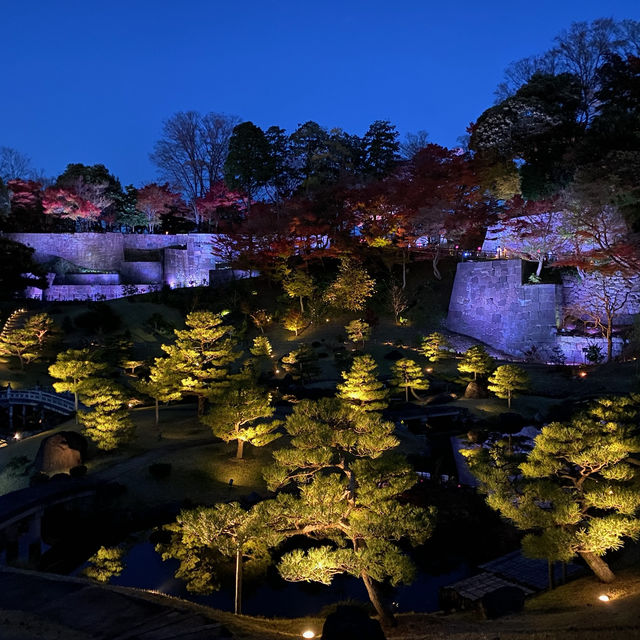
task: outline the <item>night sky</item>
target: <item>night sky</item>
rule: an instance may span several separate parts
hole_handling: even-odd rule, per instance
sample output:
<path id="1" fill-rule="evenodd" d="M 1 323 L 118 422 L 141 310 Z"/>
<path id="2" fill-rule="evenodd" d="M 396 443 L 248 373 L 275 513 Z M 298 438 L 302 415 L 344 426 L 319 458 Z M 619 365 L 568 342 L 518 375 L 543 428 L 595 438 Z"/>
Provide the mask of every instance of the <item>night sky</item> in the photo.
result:
<path id="1" fill-rule="evenodd" d="M 402 134 L 427 129 L 432 141 L 452 147 L 470 122 L 494 102 L 493 92 L 508 62 L 549 49 L 555 36 L 573 21 L 604 17 L 640 19 L 639 0 L 540 0 L 536 2 L 464 0 L 434 3 L 428 0 L 322 0 L 243 1 L 189 0 L 115 0 L 109 1 L 33 0 L 0 3 L 0 54 L 3 90 L 0 100 L 0 146 L 11 146 L 30 156 L 35 167 L 54 177 L 70 162 L 103 163 L 126 184 L 140 185 L 157 178 L 148 156 L 161 131 L 162 121 L 179 110 L 233 114 L 265 128 L 273 124 L 292 130 L 307 120 L 361 135 L 374 119 L 392 120 Z"/>

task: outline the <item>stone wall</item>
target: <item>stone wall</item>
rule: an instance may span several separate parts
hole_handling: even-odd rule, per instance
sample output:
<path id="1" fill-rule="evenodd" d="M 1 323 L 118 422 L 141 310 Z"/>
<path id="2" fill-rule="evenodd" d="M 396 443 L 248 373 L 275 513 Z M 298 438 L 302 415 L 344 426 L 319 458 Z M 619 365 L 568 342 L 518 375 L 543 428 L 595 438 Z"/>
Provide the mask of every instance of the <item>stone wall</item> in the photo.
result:
<path id="1" fill-rule="evenodd" d="M 95 288 L 106 284 L 104 278 L 139 286 L 165 283 L 172 287 L 199 286 L 210 284 L 210 272 L 216 269 L 216 258 L 212 252 L 212 243 L 216 238 L 210 234 L 175 234 L 68 233 L 58 234 L 12 233 L 6 237 L 36 249 L 34 257 L 37 262 L 46 263 L 62 258 L 82 268 L 91 270 L 116 272 L 109 278 L 103 274 L 67 274 L 62 282 L 56 281 L 56 287 L 85 285 L 95 287 L 93 291 L 68 288 L 68 298 L 64 298 L 64 289 L 55 289 L 44 296 L 55 300 L 76 299 L 105 295 L 109 298 L 120 297 L 125 294 L 114 295 L 117 290 Z M 131 259 L 126 261 L 125 255 Z"/>
<path id="2" fill-rule="evenodd" d="M 493 260 L 481 262 L 463 262 L 458 265 L 447 318 L 447 326 L 449 330 L 473 337 L 495 348 L 521 358 L 534 346 L 539 359 L 548 360 L 556 349 L 562 352 L 568 364 L 585 362 L 585 349 L 596 343 L 606 355 L 606 341 L 598 336 L 569 336 L 558 333 L 565 311 L 564 289 L 562 285 L 546 284 L 522 284 L 522 262 L 518 260 Z M 613 356 L 618 355 L 622 348 L 622 339 L 615 338 Z"/>
<path id="3" fill-rule="evenodd" d="M 105 271 L 117 271 L 124 259 L 124 235 L 119 233 L 64 233 L 56 234 L 34 233 L 11 233 L 6 236 L 12 240 L 22 243 L 35 249 L 34 259 L 40 263 L 48 262 L 59 256 L 83 268 Z"/>
<path id="4" fill-rule="evenodd" d="M 522 285 L 522 263 L 518 260 L 494 260 L 483 262 L 464 262 L 459 264 L 451 297 L 447 325 L 450 330 L 477 338 L 498 349 L 514 354 L 520 354 L 534 345 L 550 344 L 555 341 L 556 327 L 556 303 L 561 293 L 558 285 Z"/>
<path id="5" fill-rule="evenodd" d="M 161 289 L 161 285 L 148 284 L 138 285 L 107 285 L 91 284 L 89 285 L 50 285 L 44 292 L 39 289 L 31 287 L 27 289 L 25 293 L 27 297 L 38 299 L 43 299 L 49 301 L 76 301 L 99 300 L 107 300 L 119 298 L 129 295 L 133 295 L 147 293 Z"/>

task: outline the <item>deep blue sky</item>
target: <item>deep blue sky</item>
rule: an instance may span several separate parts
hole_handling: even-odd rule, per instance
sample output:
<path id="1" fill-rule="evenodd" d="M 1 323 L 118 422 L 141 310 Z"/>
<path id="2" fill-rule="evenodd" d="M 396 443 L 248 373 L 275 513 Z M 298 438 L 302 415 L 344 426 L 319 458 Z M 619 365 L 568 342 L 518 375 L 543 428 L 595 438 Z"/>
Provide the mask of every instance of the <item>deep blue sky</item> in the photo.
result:
<path id="1" fill-rule="evenodd" d="M 0 12 L 0 59 L 3 72 L 0 102 L 0 146 L 11 146 L 30 156 L 35 167 L 55 176 L 70 162 L 103 163 L 125 183 L 140 185 L 157 177 L 147 156 L 161 133 L 162 121 L 177 111 L 193 109 L 238 115 L 265 128 L 275 123 L 289 130 L 308 120 L 361 135 L 375 119 L 390 119 L 402 133 L 426 129 L 432 141 L 451 147 L 468 124 L 493 102 L 493 92 L 508 62 L 549 49 L 555 36 L 573 21 L 604 17 L 640 19 L 639 0 L 533 0 L 452 0 L 435 3 L 428 0 L 137 0 L 100 2 L 96 0 L 33 0 L 3 3 Z"/>

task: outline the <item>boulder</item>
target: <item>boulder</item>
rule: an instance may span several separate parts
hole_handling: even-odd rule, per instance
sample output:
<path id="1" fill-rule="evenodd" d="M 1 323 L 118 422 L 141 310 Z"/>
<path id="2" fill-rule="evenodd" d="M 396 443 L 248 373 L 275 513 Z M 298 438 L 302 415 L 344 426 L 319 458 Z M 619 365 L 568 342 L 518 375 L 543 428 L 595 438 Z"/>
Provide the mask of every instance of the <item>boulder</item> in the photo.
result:
<path id="1" fill-rule="evenodd" d="M 344 605 L 339 605 L 335 612 L 328 615 L 323 626 L 322 640 L 353 640 L 359 638 L 369 640 L 386 640 L 379 622 L 370 618 L 362 608 L 356 606 Z"/>
<path id="2" fill-rule="evenodd" d="M 87 442 L 84 436 L 72 431 L 61 431 L 44 439 L 41 443 L 34 463 L 35 471 L 50 474 L 67 472 L 72 468 L 83 464 L 87 449 Z"/>
<path id="3" fill-rule="evenodd" d="M 487 390 L 477 381 L 471 381 L 467 386 L 464 395 L 465 398 L 478 399 L 487 398 L 488 396 Z"/>
<path id="4" fill-rule="evenodd" d="M 481 601 L 481 611 L 486 618 L 491 619 L 510 614 L 522 611 L 524 607 L 525 594 L 522 589 L 515 586 L 503 586 L 484 595 Z"/>

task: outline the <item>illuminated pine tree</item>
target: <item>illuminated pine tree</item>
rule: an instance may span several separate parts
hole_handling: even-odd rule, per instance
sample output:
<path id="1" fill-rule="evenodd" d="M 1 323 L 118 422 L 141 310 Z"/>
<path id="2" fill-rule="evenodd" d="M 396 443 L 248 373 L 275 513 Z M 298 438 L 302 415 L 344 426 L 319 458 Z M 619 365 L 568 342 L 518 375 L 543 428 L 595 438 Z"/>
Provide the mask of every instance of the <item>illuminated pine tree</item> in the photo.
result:
<path id="1" fill-rule="evenodd" d="M 342 373 L 343 382 L 337 385 L 338 397 L 348 403 L 362 411 L 381 411 L 388 406 L 388 393 L 382 382 L 377 379 L 377 366 L 372 356 L 366 355 L 355 357 L 350 371 Z"/>
<path id="2" fill-rule="evenodd" d="M 294 380 L 298 380 L 306 382 L 312 379 L 317 375 L 319 370 L 317 364 L 318 357 L 313 348 L 309 345 L 305 343 L 297 349 L 282 357 L 282 361 L 283 367 L 287 373 L 291 375 Z"/>
<path id="3" fill-rule="evenodd" d="M 140 380 L 134 383 L 134 388 L 141 393 L 150 397 L 155 401 L 155 426 L 158 427 L 159 423 L 159 406 L 160 402 L 166 403 L 179 400 L 182 396 L 181 387 L 181 378 L 174 368 L 172 361 L 168 358 L 156 358 L 150 370 L 149 377 L 147 380 Z"/>
<path id="4" fill-rule="evenodd" d="M 300 332 L 308 326 L 308 322 L 304 316 L 299 312 L 292 309 L 288 311 L 283 319 L 283 324 L 284 328 L 295 333 L 296 337 Z"/>
<path id="5" fill-rule="evenodd" d="M 450 345 L 446 338 L 442 333 L 434 332 L 423 338 L 420 349 L 421 351 L 430 362 L 435 363 L 446 357 Z"/>
<path id="6" fill-rule="evenodd" d="M 415 392 L 417 390 L 427 390 L 429 387 L 429 382 L 426 378 L 420 366 L 414 361 L 410 359 L 400 359 L 394 363 L 391 367 L 392 376 L 391 381 L 391 385 L 394 390 L 398 392 L 404 391 L 405 395 L 405 401 L 408 402 L 409 396 L 409 391 L 411 391 L 415 398 L 419 398 Z"/>
<path id="7" fill-rule="evenodd" d="M 462 359 L 458 365 L 459 371 L 463 373 L 473 373 L 475 381 L 478 375 L 486 375 L 494 368 L 494 360 L 487 352 L 485 348 L 481 345 L 474 345 L 463 354 Z"/>
<path id="8" fill-rule="evenodd" d="M 175 522 L 163 527 L 172 534 L 169 542 L 159 544 L 155 549 L 162 554 L 163 560 L 177 559 L 180 563 L 175 575 L 186 582 L 187 591 L 199 594 L 208 594 L 220 587 L 219 572 L 230 561 L 235 563 L 235 614 L 241 613 L 243 575 L 245 568 L 254 572 L 263 571 L 268 567 L 270 560 L 269 547 L 276 545 L 280 538 L 266 523 L 261 514 L 260 504 L 248 512 L 237 503 L 221 503 L 211 507 L 199 507 L 195 509 L 181 511 Z"/>
<path id="9" fill-rule="evenodd" d="M 271 357 L 273 350 L 270 340 L 266 336 L 263 335 L 255 337 L 253 341 L 253 345 L 250 350 L 251 354 L 257 357 Z"/>
<path id="10" fill-rule="evenodd" d="M 640 534 L 640 520 L 637 514 L 640 503 L 640 493 L 637 489 L 640 472 L 631 455 L 640 452 L 640 438 L 635 434 L 640 395 L 630 397 L 599 400 L 587 411 L 577 416 L 568 424 L 555 422 L 545 426 L 535 440 L 534 449 L 522 460 L 509 454 L 506 444 L 501 441 L 490 448 L 463 450 L 472 471 L 481 481 L 481 488 L 487 495 L 487 503 L 521 529 L 530 532 L 523 539 L 523 549 L 528 556 L 567 562 L 579 554 L 602 582 L 611 582 L 615 576 L 603 558 L 607 551 L 622 548 L 625 538 L 636 539 Z"/>
<path id="11" fill-rule="evenodd" d="M 366 342 L 371 336 L 371 327 L 368 323 L 361 319 L 356 319 L 345 326 L 345 330 L 350 341 L 354 343 L 361 342 L 363 349 Z"/>
<path id="12" fill-rule="evenodd" d="M 235 342 L 232 336 L 233 330 L 231 326 L 223 324 L 222 314 L 203 311 L 188 313 L 185 323 L 187 328 L 183 330 L 175 330 L 176 339 L 174 343 L 160 347 L 168 354 L 172 369 L 180 378 L 180 391 L 182 395 L 192 395 L 198 399 L 198 416 L 203 414 L 206 400 L 220 394 L 228 385 L 229 365 L 240 356 L 234 350 Z"/>
<path id="13" fill-rule="evenodd" d="M 528 386 L 529 377 L 522 368 L 515 365 L 503 365 L 498 367 L 492 375 L 488 379 L 489 382 L 488 389 L 498 397 L 508 401 L 508 408 L 511 408 L 511 399 L 515 396 L 516 392 L 525 390 Z"/>
<path id="14" fill-rule="evenodd" d="M 78 350 L 70 350 L 59 353 L 55 363 L 50 366 L 48 370 L 51 377 L 58 379 L 61 382 L 53 382 L 54 389 L 59 393 L 70 392 L 74 394 L 74 398 L 76 415 L 76 424 L 78 421 L 78 393 L 81 386 L 86 380 L 105 371 L 108 366 L 104 363 L 100 363 L 93 360 L 94 355 L 88 349 Z"/>
<path id="15" fill-rule="evenodd" d="M 349 259 L 342 259 L 336 280 L 329 285 L 324 295 L 326 301 L 334 307 L 351 311 L 360 311 L 365 308 L 367 300 L 373 295 L 375 288 L 375 280 L 369 276 L 366 270 Z"/>
<path id="16" fill-rule="evenodd" d="M 260 388 L 244 375 L 233 384 L 212 408 L 210 412 L 202 418 L 203 423 L 211 427 L 214 435 L 226 442 L 237 441 L 236 459 L 242 459 L 245 442 L 257 447 L 263 446 L 278 438 L 280 434 L 275 432 L 281 422 L 271 420 L 275 410 L 271 402 L 272 398 L 271 394 Z"/>
<path id="17" fill-rule="evenodd" d="M 384 421 L 379 414 L 352 410 L 337 400 L 326 398 L 316 402 L 303 400 L 295 406 L 293 414 L 286 419 L 285 428 L 291 438 L 289 447 L 274 452 L 275 464 L 264 473 L 270 490 L 297 488 L 278 493 L 276 499 L 262 503 L 271 528 L 284 537 L 306 535 L 323 545 L 285 553 L 278 568 L 282 576 L 288 581 L 317 581 L 329 585 L 336 574 L 350 574 L 363 580 L 372 603 L 384 621 L 393 620 L 379 594 L 379 583 L 388 579 L 392 584 L 411 581 L 414 572 L 410 560 L 398 543 L 401 539 L 416 544 L 422 543 L 431 533 L 431 512 L 396 500 L 415 483 L 415 476 L 403 457 L 391 452 L 398 444 L 393 423 Z"/>
<path id="18" fill-rule="evenodd" d="M 120 575 L 125 568 L 123 559 L 126 551 L 121 547 L 107 547 L 101 546 L 96 553 L 88 559 L 89 564 L 82 572 L 91 579 L 101 583 L 108 583 L 112 578 Z"/>
<path id="19" fill-rule="evenodd" d="M 80 387 L 79 392 L 83 404 L 92 408 L 92 411 L 79 411 L 79 419 L 87 435 L 95 442 L 97 447 L 104 450 L 112 450 L 132 439 L 134 427 L 126 407 L 128 399 L 123 389 L 112 380 L 97 378 L 93 378 L 85 381 Z"/>

